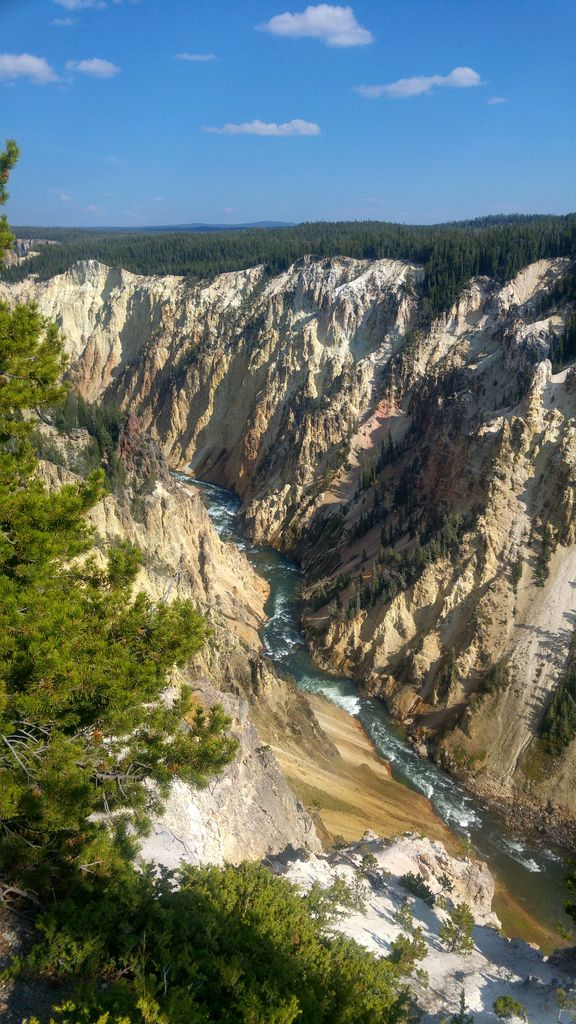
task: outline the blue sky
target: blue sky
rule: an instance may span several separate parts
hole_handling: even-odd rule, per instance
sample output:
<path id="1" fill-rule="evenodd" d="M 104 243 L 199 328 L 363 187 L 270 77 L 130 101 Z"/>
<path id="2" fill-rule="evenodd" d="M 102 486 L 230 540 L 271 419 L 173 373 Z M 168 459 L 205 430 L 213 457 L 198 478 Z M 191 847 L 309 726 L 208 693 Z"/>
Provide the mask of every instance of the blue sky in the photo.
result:
<path id="1" fill-rule="evenodd" d="M 567 212 L 576 208 L 576 60 L 576 3 L 572 0 L 355 0 L 350 4 L 310 4 L 289 0 L 0 0 L 0 137 L 15 137 L 23 153 L 12 178 L 8 217 L 13 224 L 62 225 L 123 225 L 368 218 L 421 223 L 501 212 Z"/>

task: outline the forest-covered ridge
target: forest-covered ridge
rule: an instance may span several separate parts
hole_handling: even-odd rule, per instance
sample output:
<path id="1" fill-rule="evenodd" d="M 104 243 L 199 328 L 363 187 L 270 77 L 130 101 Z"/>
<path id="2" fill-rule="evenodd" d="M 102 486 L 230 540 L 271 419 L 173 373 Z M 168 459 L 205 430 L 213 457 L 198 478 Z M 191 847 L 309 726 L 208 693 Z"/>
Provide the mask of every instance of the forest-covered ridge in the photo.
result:
<path id="1" fill-rule="evenodd" d="M 472 276 L 485 275 L 503 281 L 509 279 L 535 259 L 576 255 L 576 213 L 559 216 L 536 215 L 492 216 L 475 220 L 425 226 L 413 226 L 376 221 L 332 222 L 311 222 L 283 228 L 254 228 L 210 232 L 160 231 L 142 232 L 100 231 L 96 229 L 16 228 L 16 237 L 50 239 L 60 244 L 43 247 L 33 261 L 2 269 L 3 279 L 19 281 L 32 272 L 43 280 L 65 271 L 78 260 L 93 259 L 140 274 L 175 274 L 197 279 L 213 278 L 217 274 L 263 264 L 269 274 L 281 273 L 302 256 L 406 259 L 422 265 L 425 271 L 423 290 L 424 314 L 432 317 L 449 307 Z"/>

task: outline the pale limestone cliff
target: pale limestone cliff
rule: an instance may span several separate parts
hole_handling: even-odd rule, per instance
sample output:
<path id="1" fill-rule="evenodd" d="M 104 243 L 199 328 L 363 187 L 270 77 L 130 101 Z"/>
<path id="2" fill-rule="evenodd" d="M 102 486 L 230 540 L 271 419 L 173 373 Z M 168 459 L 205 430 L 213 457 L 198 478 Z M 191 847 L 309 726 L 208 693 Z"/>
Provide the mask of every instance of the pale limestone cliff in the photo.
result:
<path id="1" fill-rule="evenodd" d="M 542 718 L 566 662 L 576 608 L 574 502 L 576 455 L 576 384 L 570 371 L 552 377 L 547 359 L 571 312 L 553 290 L 574 268 L 570 259 L 539 260 L 503 286 L 484 278 L 473 281 L 452 308 L 429 326 L 419 316 L 421 270 L 405 262 L 304 258 L 272 280 L 259 268 L 223 275 L 201 286 L 176 278 L 144 278 L 89 261 L 52 280 L 0 286 L 0 296 L 37 299 L 42 311 L 61 324 L 71 357 L 70 374 L 84 395 L 114 400 L 139 411 L 175 466 L 190 462 L 196 474 L 233 488 L 244 498 L 244 515 L 252 534 L 300 557 L 309 583 L 306 624 L 319 663 L 354 675 L 367 690 L 383 697 L 394 714 L 410 725 L 420 744 L 485 796 L 517 808 L 536 805 L 545 824 L 576 818 L 576 740 L 557 759 L 542 758 L 538 738 Z M 509 662 L 509 686 L 488 687 L 489 673 L 502 656 Z M 427 549 L 420 563 L 414 562 L 417 547 Z"/>
<path id="2" fill-rule="evenodd" d="M 120 497 L 109 494 L 92 509 L 88 516 L 95 533 L 95 547 L 90 553 L 103 564 L 108 547 L 118 540 L 136 543 L 143 553 L 143 564 L 134 585 L 156 601 L 189 598 L 204 612 L 213 634 L 190 666 L 173 674 L 174 687 L 191 687 L 196 698 L 206 707 L 220 702 L 231 719 L 231 732 L 240 745 L 234 761 L 203 790 L 179 782 L 173 785 L 162 814 L 153 820 L 151 835 L 142 842 L 141 857 L 172 867 L 181 859 L 193 864 L 253 861 L 283 850 L 288 845 L 319 851 L 320 843 L 313 822 L 288 785 L 266 738 L 266 727 L 287 732 L 287 723 L 306 722 L 313 743 L 327 744 L 304 699 L 293 686 L 277 678 L 271 666 L 263 662 L 257 630 L 263 622 L 267 588 L 240 551 L 219 539 L 197 494 L 170 478 L 160 457 L 153 467 L 160 477 L 136 507 L 139 519 L 135 519 L 134 478 L 130 473 Z M 44 461 L 39 466 L 40 475 L 51 488 L 79 480 L 67 467 Z M 261 686 L 266 678 L 282 698 L 271 717 L 259 711 Z M 52 429 L 43 428 L 68 456 L 82 444 L 82 437 L 58 438 Z M 120 436 L 120 448 L 135 450 L 141 442 L 132 425 L 131 437 Z M 262 735 L 254 724 L 255 718 L 263 723 Z M 307 741 L 306 730 L 300 730 L 300 739 Z"/>

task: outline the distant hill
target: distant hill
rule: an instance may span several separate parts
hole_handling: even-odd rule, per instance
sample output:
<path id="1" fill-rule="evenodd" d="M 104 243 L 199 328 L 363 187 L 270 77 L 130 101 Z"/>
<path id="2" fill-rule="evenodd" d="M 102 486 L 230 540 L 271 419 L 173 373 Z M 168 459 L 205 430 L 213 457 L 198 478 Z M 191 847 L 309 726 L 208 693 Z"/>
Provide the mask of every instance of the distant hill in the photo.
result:
<path id="1" fill-rule="evenodd" d="M 272 220 L 268 221 L 262 221 L 234 224 L 208 224 L 203 222 L 182 225 L 147 227 L 138 230 L 156 232 L 156 231 L 177 232 L 203 232 L 244 230 L 258 228 L 269 228 L 290 227 L 294 225 L 294 222 L 290 222 L 276 221 Z M 127 230 L 125 229 L 113 229 L 116 230 Z"/>
<path id="2" fill-rule="evenodd" d="M 183 275 L 196 280 L 211 279 L 217 274 L 262 265 L 268 274 L 279 274 L 300 258 L 312 254 L 317 258 L 348 257 L 364 260 L 397 259 L 419 264 L 424 270 L 422 315 L 432 317 L 449 307 L 472 276 L 484 275 L 502 282 L 510 279 L 522 268 L 543 257 L 576 256 L 576 214 L 557 216 L 511 214 L 437 225 L 403 225 L 378 221 L 332 222 L 312 222 L 289 226 L 250 226 L 187 225 L 150 229 L 15 229 L 19 239 L 49 239 L 59 244 L 44 246 L 35 258 L 2 270 L 1 276 L 4 281 L 17 281 L 32 273 L 44 280 L 61 273 L 80 260 L 92 259 L 142 275 Z"/>
<path id="3" fill-rule="evenodd" d="M 74 227 L 69 228 L 55 227 L 37 227 L 23 226 L 11 228 L 18 239 L 41 238 L 53 238 L 70 233 L 77 234 L 113 234 L 117 233 L 126 234 L 159 233 L 206 233 L 226 231 L 244 231 L 248 230 L 290 227 L 294 226 L 294 222 L 287 222 L 270 220 L 235 224 L 215 224 L 196 222 L 188 224 L 166 225 L 156 225 L 137 227 L 132 226 Z"/>

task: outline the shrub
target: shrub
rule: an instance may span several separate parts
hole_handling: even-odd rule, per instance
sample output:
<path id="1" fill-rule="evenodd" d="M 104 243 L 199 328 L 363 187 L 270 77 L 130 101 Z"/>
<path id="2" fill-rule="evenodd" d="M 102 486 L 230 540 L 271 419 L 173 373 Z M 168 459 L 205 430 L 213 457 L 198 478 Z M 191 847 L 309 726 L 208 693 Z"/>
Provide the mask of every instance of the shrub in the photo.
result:
<path id="1" fill-rule="evenodd" d="M 493 1009 L 497 1016 L 501 1019 L 507 1020 L 515 1017 L 524 1020 L 528 1019 L 525 1007 L 515 999 L 509 995 L 500 996 L 493 1002 Z"/>
<path id="2" fill-rule="evenodd" d="M 433 906 L 435 901 L 434 895 L 432 891 L 422 878 L 421 876 L 411 872 L 401 876 L 398 880 L 400 885 L 413 895 L 427 903 L 428 905 Z"/>
<path id="3" fill-rule="evenodd" d="M 474 919 L 470 908 L 467 904 L 462 902 L 448 912 L 448 920 L 443 922 L 439 929 L 439 937 L 449 951 L 464 954 L 470 954 L 474 947 L 474 941 L 472 935 L 474 924 Z"/>
<path id="4" fill-rule="evenodd" d="M 183 867 L 177 872 L 162 871 L 157 877 L 151 868 L 138 872 L 129 867 L 104 885 L 85 880 L 75 893 L 46 912 L 39 923 L 44 940 L 32 952 L 22 970 L 82 986 L 69 997 L 76 1009 L 63 1019 L 71 1024 L 99 1024 L 108 1012 L 112 1024 L 204 1024 L 293 1024 L 399 1024 L 407 1019 L 408 995 L 399 981 L 399 966 L 373 955 L 344 936 L 326 933 L 325 918 L 317 914 L 317 892 L 303 897 L 296 887 L 257 864 L 244 864 L 239 867 Z"/>

